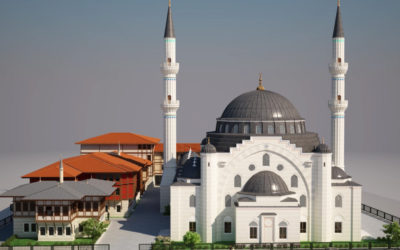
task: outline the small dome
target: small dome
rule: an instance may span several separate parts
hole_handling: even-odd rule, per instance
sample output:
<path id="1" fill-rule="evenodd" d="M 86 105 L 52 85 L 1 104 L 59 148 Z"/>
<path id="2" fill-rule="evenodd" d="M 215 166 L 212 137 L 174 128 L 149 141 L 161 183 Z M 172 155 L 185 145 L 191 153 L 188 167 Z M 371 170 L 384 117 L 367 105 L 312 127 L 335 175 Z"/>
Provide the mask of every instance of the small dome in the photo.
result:
<path id="1" fill-rule="evenodd" d="M 331 153 L 331 151 L 327 145 L 323 143 L 319 144 L 313 152 L 320 153 Z"/>
<path id="2" fill-rule="evenodd" d="M 254 195 L 265 196 L 280 196 L 290 194 L 294 193 L 289 191 L 287 186 L 281 177 L 275 173 L 270 171 L 262 171 L 252 176 L 246 183 L 242 190 L 242 194 L 243 193 Z"/>
<path id="3" fill-rule="evenodd" d="M 213 144 L 208 143 L 206 144 L 202 147 L 202 148 L 201 152 L 204 153 L 216 153 L 217 151 L 215 147 L 216 146 L 211 145 Z"/>
<path id="4" fill-rule="evenodd" d="M 243 94 L 237 97 L 229 103 L 222 114 L 221 119 L 229 119 L 254 120 L 260 121 L 267 120 L 301 120 L 303 119 L 299 114 L 297 110 L 288 99 L 277 93 L 265 90 L 255 90 Z"/>
<path id="5" fill-rule="evenodd" d="M 178 164 L 179 166 L 183 166 L 187 160 L 188 160 L 193 157 L 199 157 L 199 155 L 195 152 L 192 151 L 190 154 L 190 158 L 189 156 L 189 152 L 184 153 L 181 157 Z"/>
<path id="6" fill-rule="evenodd" d="M 338 167 L 334 166 L 333 168 L 332 166 L 331 173 L 331 178 L 334 179 L 347 179 L 352 177 L 350 176 L 342 169 Z"/>

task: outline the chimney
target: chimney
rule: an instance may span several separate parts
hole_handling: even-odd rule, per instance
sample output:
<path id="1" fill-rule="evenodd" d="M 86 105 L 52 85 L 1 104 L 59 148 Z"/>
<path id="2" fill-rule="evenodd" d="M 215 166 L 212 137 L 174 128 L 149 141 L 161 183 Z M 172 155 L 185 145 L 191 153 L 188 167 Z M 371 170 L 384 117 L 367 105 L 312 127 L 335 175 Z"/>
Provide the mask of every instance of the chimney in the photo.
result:
<path id="1" fill-rule="evenodd" d="M 119 141 L 118 146 L 118 154 L 120 157 L 121 153 L 121 146 Z"/>
<path id="2" fill-rule="evenodd" d="M 59 169 L 60 173 L 59 174 L 59 182 L 62 183 L 64 182 L 64 177 L 63 166 L 62 157 L 60 160 Z"/>

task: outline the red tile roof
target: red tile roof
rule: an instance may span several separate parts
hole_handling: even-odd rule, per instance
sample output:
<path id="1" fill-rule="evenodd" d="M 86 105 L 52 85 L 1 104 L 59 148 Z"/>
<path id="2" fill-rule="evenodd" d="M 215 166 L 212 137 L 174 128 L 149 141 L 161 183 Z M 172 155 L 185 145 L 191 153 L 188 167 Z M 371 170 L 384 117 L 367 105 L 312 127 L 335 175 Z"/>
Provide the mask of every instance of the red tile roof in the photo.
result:
<path id="1" fill-rule="evenodd" d="M 155 144 L 159 143 L 160 139 L 132 133 L 127 132 L 125 133 L 109 133 L 102 135 L 94 137 L 81 141 L 74 143 L 77 144 L 125 144 L 123 145 L 132 144 Z"/>
<path id="2" fill-rule="evenodd" d="M 77 156 L 68 158 L 63 160 L 64 173 L 64 177 L 76 177 L 83 173 L 122 173 L 137 172 L 141 170 L 141 167 L 133 163 L 109 154 L 100 152 L 90 154 Z M 22 176 L 22 178 L 59 178 L 59 161 L 58 161 L 47 166 L 32 172 L 26 175 Z"/>
<path id="3" fill-rule="evenodd" d="M 139 163 L 145 165 L 143 166 L 148 166 L 152 165 L 152 161 L 145 159 L 135 156 L 131 155 L 121 152 L 120 155 L 120 157 L 135 161 Z"/>
<path id="4" fill-rule="evenodd" d="M 179 153 L 181 153 L 188 152 L 190 149 L 194 152 L 199 153 L 201 149 L 201 147 L 200 143 L 177 143 L 176 151 Z M 163 152 L 163 144 L 161 143 L 156 145 L 154 151 L 157 152 Z"/>

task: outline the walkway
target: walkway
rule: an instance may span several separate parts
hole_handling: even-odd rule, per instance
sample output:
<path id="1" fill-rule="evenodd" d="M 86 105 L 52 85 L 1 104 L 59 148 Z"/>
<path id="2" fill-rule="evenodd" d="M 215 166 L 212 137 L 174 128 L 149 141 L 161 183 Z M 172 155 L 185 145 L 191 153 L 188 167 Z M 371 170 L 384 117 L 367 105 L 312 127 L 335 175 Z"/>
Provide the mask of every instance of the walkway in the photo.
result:
<path id="1" fill-rule="evenodd" d="M 151 183 L 143 196 L 132 215 L 127 219 L 112 219 L 111 223 L 107 231 L 98 242 L 100 244 L 111 244 L 111 250 L 122 250 L 126 249 L 133 250 L 138 249 L 138 244 L 142 243 L 144 244 L 153 242 L 155 238 L 159 233 L 161 231 L 169 230 L 169 216 L 164 216 L 159 213 L 159 188 L 155 188 Z"/>

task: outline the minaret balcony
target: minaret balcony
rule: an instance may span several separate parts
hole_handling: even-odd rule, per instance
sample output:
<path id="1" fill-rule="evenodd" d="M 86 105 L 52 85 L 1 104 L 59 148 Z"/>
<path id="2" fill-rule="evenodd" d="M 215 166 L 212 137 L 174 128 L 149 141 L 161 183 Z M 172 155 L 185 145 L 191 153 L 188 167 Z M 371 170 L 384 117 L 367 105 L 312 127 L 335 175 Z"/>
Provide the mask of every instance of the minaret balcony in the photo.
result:
<path id="1" fill-rule="evenodd" d="M 329 70 L 332 75 L 343 75 L 347 73 L 348 69 L 348 63 L 344 62 L 337 62 L 329 64 Z"/>
<path id="2" fill-rule="evenodd" d="M 180 104 L 179 100 L 171 101 L 165 100 L 161 106 L 161 107 L 164 112 L 164 114 L 173 113 L 174 113 L 179 109 L 180 105 Z"/>
<path id="3" fill-rule="evenodd" d="M 161 64 L 161 70 L 163 74 L 163 75 L 167 75 L 176 74 L 179 72 L 179 63 L 167 62 L 165 62 Z"/>
<path id="4" fill-rule="evenodd" d="M 343 112 L 347 109 L 348 105 L 348 101 L 346 100 L 329 100 L 329 105 L 328 103 L 330 110 L 334 113 L 341 113 Z"/>

